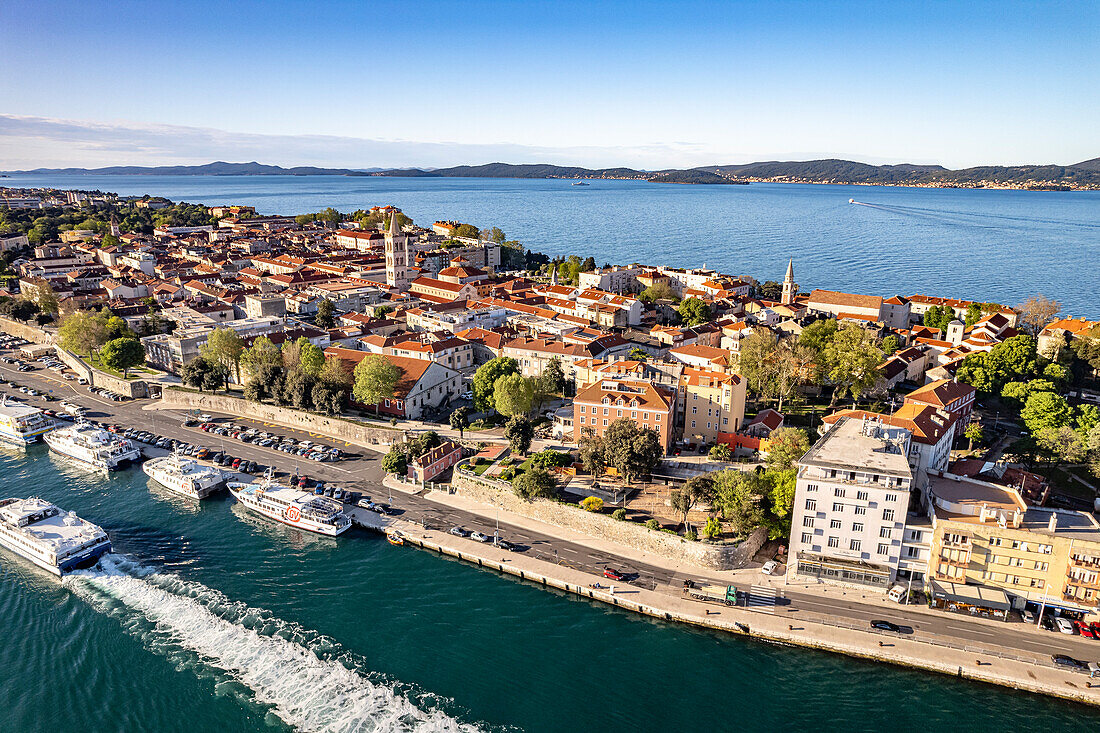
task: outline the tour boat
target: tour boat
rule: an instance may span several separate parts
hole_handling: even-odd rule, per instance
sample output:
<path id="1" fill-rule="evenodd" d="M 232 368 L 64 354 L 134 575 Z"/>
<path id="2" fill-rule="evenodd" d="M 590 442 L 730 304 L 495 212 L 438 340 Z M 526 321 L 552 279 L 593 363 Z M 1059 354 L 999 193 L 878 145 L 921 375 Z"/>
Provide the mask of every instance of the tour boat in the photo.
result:
<path id="1" fill-rule="evenodd" d="M 232 496 L 247 509 L 290 526 L 328 536 L 337 536 L 351 527 L 351 520 L 344 511 L 341 503 L 329 498 L 275 483 L 269 475 L 259 483 L 228 482 L 227 486 Z"/>
<path id="2" fill-rule="evenodd" d="M 10 402 L 5 395 L 0 401 L 0 438 L 3 442 L 22 447 L 37 442 L 42 435 L 54 428 L 54 422 L 47 417 L 41 409 L 16 402 Z"/>
<path id="3" fill-rule="evenodd" d="M 78 568 L 94 566 L 100 557 L 111 550 L 111 541 L 102 528 L 37 497 L 24 499 L 10 498 L 0 500 L 0 545 L 59 577 Z"/>
<path id="4" fill-rule="evenodd" d="M 224 475 L 218 468 L 204 465 L 192 459 L 184 457 L 177 452 L 168 455 L 151 459 L 143 464 L 142 469 L 153 480 L 171 490 L 192 498 L 203 499 L 218 490 L 224 483 Z"/>
<path id="5" fill-rule="evenodd" d="M 141 449 L 131 441 L 117 436 L 99 427 L 86 423 L 78 423 L 72 426 L 51 431 L 45 434 L 43 439 L 53 451 L 74 460 L 83 465 L 101 470 L 115 470 L 126 467 L 141 458 Z"/>

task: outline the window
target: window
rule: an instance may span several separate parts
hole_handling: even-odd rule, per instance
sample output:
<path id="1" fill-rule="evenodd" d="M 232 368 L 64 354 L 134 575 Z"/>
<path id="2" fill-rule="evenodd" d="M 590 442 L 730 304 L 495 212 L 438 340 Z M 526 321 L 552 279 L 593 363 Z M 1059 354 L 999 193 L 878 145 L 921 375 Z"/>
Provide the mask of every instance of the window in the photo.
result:
<path id="1" fill-rule="evenodd" d="M 836 497 L 844 497 L 845 495 L 845 489 L 841 488 L 835 488 L 834 493 Z"/>
<path id="2" fill-rule="evenodd" d="M 1052 554 L 1052 545 L 1045 544 L 1041 544 L 1037 546 L 1035 551 L 1041 554 Z"/>
<path id="3" fill-rule="evenodd" d="M 691 423 L 691 427 L 694 428 L 696 427 L 696 421 L 692 420 Z"/>
<path id="4" fill-rule="evenodd" d="M 812 533 L 802 533 L 801 540 L 803 544 L 812 544 Z"/>
<path id="5" fill-rule="evenodd" d="M 863 532 L 864 528 L 863 523 L 855 522 L 852 526 L 852 532 Z"/>
<path id="6" fill-rule="evenodd" d="M 892 535 L 892 528 L 885 526 L 880 528 L 880 538 L 890 538 Z"/>
<path id="7" fill-rule="evenodd" d="M 807 511 L 816 511 L 816 501 L 812 499 L 807 499 L 805 507 Z"/>
<path id="8" fill-rule="evenodd" d="M 884 509 L 883 513 L 883 517 L 882 517 L 884 521 L 894 521 L 894 510 L 890 509 Z"/>
<path id="9" fill-rule="evenodd" d="M 892 503 L 897 501 L 898 499 L 898 495 L 896 494 L 887 494 L 886 497 L 886 502 Z"/>
<path id="10" fill-rule="evenodd" d="M 919 557 L 919 548 L 913 547 L 906 547 L 906 556 L 909 558 L 915 558 Z"/>
<path id="11" fill-rule="evenodd" d="M 850 550 L 855 551 L 860 551 L 861 547 L 861 541 L 857 539 L 850 540 Z"/>
<path id="12" fill-rule="evenodd" d="M 810 516 L 805 516 L 804 519 L 803 526 L 811 529 L 814 525 L 814 517 Z"/>
<path id="13" fill-rule="evenodd" d="M 828 546 L 831 548 L 839 548 L 839 539 L 836 537 L 830 537 L 828 540 Z"/>
<path id="14" fill-rule="evenodd" d="M 586 418 L 582 416 L 579 419 L 580 424 L 585 424 L 585 422 Z"/>
<path id="15" fill-rule="evenodd" d="M 889 555 L 889 545 L 885 543 L 879 543 L 877 549 L 877 555 Z"/>
<path id="16" fill-rule="evenodd" d="M 619 409 L 618 411 L 617 409 L 617 417 L 622 417 L 623 415 L 623 410 Z"/>
<path id="17" fill-rule="evenodd" d="M 835 512 L 839 512 L 843 511 L 843 506 L 845 506 L 841 503 L 833 503 L 832 507 L 832 511 Z"/>
<path id="18" fill-rule="evenodd" d="M 868 500 L 869 496 L 868 492 L 864 491 L 857 491 L 857 499 L 863 501 Z"/>
<path id="19" fill-rule="evenodd" d="M 1046 571 L 1049 567 L 1049 563 L 1036 561 L 1034 564 L 1036 570 L 1042 571 Z"/>
<path id="20" fill-rule="evenodd" d="M 858 516 L 862 516 L 866 515 L 866 506 L 855 506 L 855 514 Z"/>
<path id="21" fill-rule="evenodd" d="M 607 426 L 608 425 L 608 421 L 607 418 L 604 418 L 602 422 L 603 426 Z"/>
<path id="22" fill-rule="evenodd" d="M 697 412 L 697 407 L 693 406 L 692 409 L 692 414 L 696 414 Z"/>
<path id="23" fill-rule="evenodd" d="M 808 484 L 806 488 L 807 492 L 816 492 L 818 488 L 819 487 L 815 484 Z"/>
<path id="24" fill-rule="evenodd" d="M 836 519 L 832 519 L 830 523 L 830 529 L 840 529 L 842 524 L 841 520 Z"/>
<path id="25" fill-rule="evenodd" d="M 659 413 L 658 412 L 655 416 L 655 421 L 660 422 L 661 418 L 661 414 Z"/>

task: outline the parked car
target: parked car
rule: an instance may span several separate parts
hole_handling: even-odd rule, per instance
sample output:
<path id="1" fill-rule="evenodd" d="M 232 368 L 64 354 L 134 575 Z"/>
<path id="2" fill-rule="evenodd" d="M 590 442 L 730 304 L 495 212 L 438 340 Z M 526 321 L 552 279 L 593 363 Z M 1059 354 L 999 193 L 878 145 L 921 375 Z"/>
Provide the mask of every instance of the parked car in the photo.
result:
<path id="1" fill-rule="evenodd" d="M 508 551 L 516 551 L 516 546 L 512 543 L 506 540 L 498 538 L 493 544 L 500 549 Z"/>
<path id="2" fill-rule="evenodd" d="M 778 567 L 778 563 L 774 560 L 770 560 L 763 564 L 761 571 L 766 575 L 772 575 L 776 571 Z"/>
<path id="3" fill-rule="evenodd" d="M 625 577 L 622 573 L 614 569 L 609 567 L 605 567 L 603 571 L 603 576 L 610 579 L 618 581 L 624 581 Z"/>
<path id="4" fill-rule="evenodd" d="M 1076 631 L 1082 636 L 1088 638 L 1096 638 L 1096 637 L 1090 625 L 1078 620 L 1073 622 Z"/>
<path id="5" fill-rule="evenodd" d="M 470 534 L 470 532 L 460 527 L 457 526 L 450 528 L 449 533 L 455 536 L 462 537 L 468 537 Z"/>
<path id="6" fill-rule="evenodd" d="M 475 531 L 470 533 L 469 538 L 482 543 L 487 543 L 491 541 L 490 537 L 480 532 Z"/>
<path id="7" fill-rule="evenodd" d="M 1074 626 L 1069 620 L 1063 617 L 1056 617 L 1054 620 L 1056 630 L 1061 633 L 1070 635 L 1074 634 Z"/>
<path id="8" fill-rule="evenodd" d="M 869 623 L 871 627 L 878 630 L 887 631 L 897 633 L 901 633 L 901 627 L 891 622 L 883 620 L 873 620 Z"/>

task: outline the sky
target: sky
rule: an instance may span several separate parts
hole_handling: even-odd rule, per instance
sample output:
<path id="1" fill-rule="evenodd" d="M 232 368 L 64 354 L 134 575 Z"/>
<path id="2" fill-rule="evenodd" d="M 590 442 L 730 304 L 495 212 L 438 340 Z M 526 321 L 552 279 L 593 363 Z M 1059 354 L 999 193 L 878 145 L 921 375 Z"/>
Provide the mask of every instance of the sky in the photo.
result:
<path id="1" fill-rule="evenodd" d="M 0 170 L 70 166 L 184 164 L 221 160 L 346 167 L 432 167 L 500 161 L 653 168 L 836 157 L 872 162 L 938 163 L 953 168 L 987 164 L 1071 163 L 1100 156 L 1100 3 L 1094 2 L 607 2 L 457 2 L 105 1 L 0 0 Z"/>

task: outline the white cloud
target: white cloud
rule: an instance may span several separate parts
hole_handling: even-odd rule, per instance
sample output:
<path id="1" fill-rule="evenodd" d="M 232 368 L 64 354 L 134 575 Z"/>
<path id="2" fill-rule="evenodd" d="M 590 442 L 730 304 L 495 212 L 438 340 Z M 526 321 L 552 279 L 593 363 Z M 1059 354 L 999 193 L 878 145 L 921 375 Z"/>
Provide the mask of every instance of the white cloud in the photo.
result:
<path id="1" fill-rule="evenodd" d="M 232 132 L 208 128 L 116 122 L 107 123 L 0 114 L 0 169 L 12 170 L 45 167 L 93 167 L 117 165 L 165 165 L 200 164 L 218 160 L 235 162 L 256 161 L 284 166 L 307 165 L 356 168 L 387 167 L 436 167 L 494 162 L 525 163 L 547 163 L 596 167 L 625 166 L 651 169 L 746 161 L 743 155 L 717 153 L 691 142 L 657 143 L 642 146 L 553 148 L 512 144 L 431 143 L 401 140 L 384 140 L 322 135 L 273 135 Z"/>

